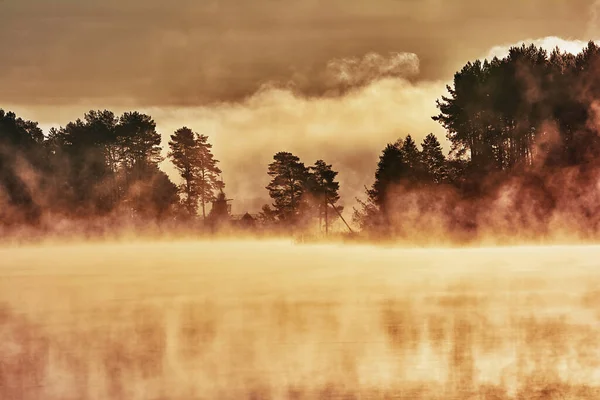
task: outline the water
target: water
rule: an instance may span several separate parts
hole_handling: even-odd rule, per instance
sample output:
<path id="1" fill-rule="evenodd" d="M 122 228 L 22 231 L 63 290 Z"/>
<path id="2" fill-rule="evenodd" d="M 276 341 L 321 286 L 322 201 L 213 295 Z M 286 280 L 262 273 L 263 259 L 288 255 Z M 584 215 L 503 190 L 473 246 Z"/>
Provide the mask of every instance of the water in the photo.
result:
<path id="1" fill-rule="evenodd" d="M 595 399 L 600 397 L 600 272 L 600 247 L 523 247 L 487 249 L 388 249 L 365 246 L 297 246 L 284 242 L 229 241 L 225 242 L 191 242 L 187 241 L 43 246 L 0 249 L 0 399 L 391 399 Z"/>

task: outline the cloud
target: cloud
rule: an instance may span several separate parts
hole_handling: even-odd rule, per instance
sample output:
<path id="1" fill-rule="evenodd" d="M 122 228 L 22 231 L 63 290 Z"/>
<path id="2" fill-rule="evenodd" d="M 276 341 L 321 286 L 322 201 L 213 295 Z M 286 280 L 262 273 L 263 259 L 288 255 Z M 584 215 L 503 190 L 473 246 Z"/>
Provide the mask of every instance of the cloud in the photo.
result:
<path id="1" fill-rule="evenodd" d="M 316 75 L 329 60 L 357 60 L 356 66 L 365 70 L 364 79 L 382 70 L 365 68 L 363 55 L 373 52 L 384 57 L 394 51 L 418 54 L 421 61 L 417 79 L 430 80 L 446 79 L 464 61 L 478 56 L 496 43 L 510 43 L 524 37 L 544 37 L 551 31 L 562 37 L 583 37 L 591 0 L 550 1 L 544 0 L 506 0 L 502 2 L 419 0 L 330 0 L 325 2 L 314 0 L 201 0 L 130 0 L 126 1 L 108 0 L 2 0 L 0 4 L 0 48 L 4 49 L 0 62 L 0 102 L 26 106 L 52 104 L 67 106 L 85 99 L 94 104 L 105 103 L 124 105 L 128 102 L 137 106 L 198 106 L 226 101 L 239 101 L 253 95 L 262 83 L 297 81 L 296 74 L 305 74 L 304 83 L 296 86 L 303 95 L 321 95 L 329 89 L 336 91 L 342 82 Z M 515 9 L 519 9 L 519 18 L 515 18 Z"/>
<path id="2" fill-rule="evenodd" d="M 218 106 L 191 108 L 164 108 L 147 110 L 156 118 L 163 133 L 171 132 L 184 123 L 199 132 L 209 135 L 214 146 L 214 154 L 221 162 L 228 195 L 235 199 L 233 206 L 235 212 L 255 211 L 263 204 L 270 201 L 264 188 L 268 184 L 267 167 L 277 151 L 290 151 L 297 155 L 307 164 L 312 164 L 318 159 L 323 159 L 340 172 L 342 202 L 350 209 L 356 196 L 362 195 L 364 186 L 371 184 L 379 154 L 386 144 L 410 133 L 419 141 L 431 131 L 443 138 L 444 134 L 440 126 L 429 118 L 436 113 L 435 99 L 444 89 L 444 82 L 412 83 L 402 78 L 382 78 L 343 96 L 312 98 L 299 95 L 288 89 L 273 88 L 259 92 L 242 103 L 224 103 Z"/>
<path id="3" fill-rule="evenodd" d="M 334 58 L 323 65 L 302 71 L 296 70 L 288 80 L 270 80 L 261 84 L 257 92 L 265 92 L 272 89 L 286 89 L 300 96 L 315 97 L 332 97 L 345 95 L 352 91 L 366 86 L 376 81 L 386 78 L 395 78 L 408 79 L 418 77 L 420 64 L 418 56 L 413 53 L 399 52 L 392 52 L 385 56 L 374 52 L 370 52 L 361 57 Z"/>
<path id="4" fill-rule="evenodd" d="M 572 54 L 576 54 L 582 51 L 587 45 L 589 41 L 563 39 L 563 38 L 552 36 L 542 38 L 521 40 L 515 43 L 503 45 L 495 46 L 491 49 L 489 51 L 483 58 L 491 59 L 494 57 L 503 58 L 508 56 L 510 47 L 535 44 L 533 45 L 540 47 L 551 53 L 556 47 L 565 52 Z"/>
<path id="5" fill-rule="evenodd" d="M 351 86 L 363 85 L 383 77 L 404 77 L 417 75 L 419 72 L 419 60 L 416 54 L 412 53 L 393 53 L 386 57 L 373 52 L 367 54 L 361 58 L 356 57 L 352 58 L 338 59 L 334 59 L 327 63 L 327 72 L 334 84 L 339 84 Z"/>

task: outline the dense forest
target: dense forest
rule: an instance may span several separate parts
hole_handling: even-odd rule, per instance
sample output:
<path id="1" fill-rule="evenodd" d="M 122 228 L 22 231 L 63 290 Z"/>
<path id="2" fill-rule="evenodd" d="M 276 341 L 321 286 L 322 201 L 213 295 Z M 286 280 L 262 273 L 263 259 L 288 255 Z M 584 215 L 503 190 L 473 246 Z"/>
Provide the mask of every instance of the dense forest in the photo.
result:
<path id="1" fill-rule="evenodd" d="M 588 239 L 595 238 L 600 232 L 600 140 L 599 136 L 600 62 L 600 48 L 591 41 L 581 53 L 574 55 L 556 49 L 549 53 L 532 45 L 511 48 L 507 58 L 468 62 L 454 77 L 453 84 L 447 87 L 448 94 L 436 102 L 440 114 L 432 117 L 446 129 L 452 150 L 447 158 L 443 156 L 439 143 L 433 135 L 427 136 L 419 150 L 410 136 L 387 145 L 380 157 L 374 183 L 355 211 L 354 218 L 364 231 L 380 236 L 414 238 L 451 237 L 456 240 L 471 240 L 483 237 L 540 239 L 565 235 Z"/>
<path id="2" fill-rule="evenodd" d="M 600 48 L 592 42 L 577 56 L 556 49 L 551 52 L 532 46 L 513 47 L 505 58 L 470 62 L 456 73 L 447 93 L 436 102 L 440 113 L 432 118 L 444 127 L 452 150 L 445 156 L 440 140 L 431 133 L 419 144 L 409 135 L 383 147 L 373 182 L 354 210 L 353 221 L 367 237 L 415 239 L 444 237 L 467 241 L 483 236 L 532 238 L 574 233 L 585 238 L 595 238 L 600 231 L 599 117 L 600 111 Z M 218 160 L 214 158 L 209 138 L 184 126 L 173 133 L 164 145 L 151 116 L 134 111 L 118 116 L 110 111 L 91 111 L 76 121 L 44 133 L 37 124 L 0 109 L 0 226 L 5 234 L 25 226 L 47 229 L 58 221 L 86 222 L 102 221 L 101 225 L 156 226 L 171 228 L 184 226 L 207 231 L 229 222 L 231 218 Z M 337 172 L 322 159 L 308 166 L 292 153 L 280 151 L 265 169 L 271 180 L 266 189 L 272 200 L 252 222 L 272 231 L 330 231 L 332 221 L 342 219 Z M 180 174 L 175 184 L 159 167 L 165 144 L 169 160 Z"/>
<path id="3" fill-rule="evenodd" d="M 87 112 L 83 118 L 58 129 L 51 129 L 46 136 L 35 122 L 23 120 L 13 113 L 0 110 L 0 228 L 6 236 L 25 227 L 57 233 L 57 227 L 68 231 L 77 225 L 79 231 L 93 235 L 113 230 L 159 228 L 169 231 L 186 229 L 199 233 L 211 233 L 231 226 L 232 217 L 218 161 L 213 155 L 209 138 L 185 126 L 177 130 L 169 137 L 167 157 L 179 174 L 177 185 L 159 168 L 162 158 L 161 137 L 151 116 L 134 111 L 118 116 L 109 110 Z M 263 228 L 278 233 L 308 229 L 317 223 L 327 232 L 331 215 L 339 215 L 343 208 L 334 204 L 339 200 L 337 174 L 330 165 L 320 159 L 307 168 L 293 153 L 278 152 L 266 172 L 273 178 L 267 189 L 273 201 L 273 205 L 265 205 L 261 213 L 247 221 L 243 228 Z"/>

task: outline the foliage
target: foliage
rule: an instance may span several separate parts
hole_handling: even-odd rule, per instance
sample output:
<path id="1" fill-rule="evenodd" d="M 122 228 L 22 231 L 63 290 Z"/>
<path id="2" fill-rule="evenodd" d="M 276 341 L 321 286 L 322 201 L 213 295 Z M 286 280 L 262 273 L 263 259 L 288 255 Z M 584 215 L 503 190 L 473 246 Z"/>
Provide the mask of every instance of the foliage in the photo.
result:
<path id="1" fill-rule="evenodd" d="M 309 174 L 308 170 L 298 157 L 288 152 L 279 152 L 273 156 L 274 161 L 268 165 L 268 174 L 272 179 L 266 188 L 274 202 L 273 206 L 278 220 L 286 222 L 293 225 L 299 222 L 300 214 L 300 210 L 305 200 L 303 197 L 306 191 Z"/>
<path id="2" fill-rule="evenodd" d="M 223 187 L 219 179 L 220 170 L 217 166 L 218 161 L 214 157 L 211 150 L 213 145 L 207 142 L 209 137 L 195 133 L 187 127 L 179 128 L 172 136 L 169 143 L 170 151 L 168 155 L 183 180 L 179 189 L 184 198 L 184 203 L 189 216 L 197 215 L 199 201 L 202 209 L 202 217 L 206 219 L 206 204 L 215 200 L 215 192 Z"/>
<path id="3" fill-rule="evenodd" d="M 335 181 L 338 173 L 332 169 L 332 165 L 326 163 L 322 160 L 317 160 L 313 166 L 309 167 L 309 184 L 310 192 L 316 204 L 316 208 L 320 227 L 323 219 L 325 222 L 325 232 L 328 233 L 330 216 L 336 211 L 331 208 L 336 207 L 340 213 L 340 208 L 335 205 L 340 199 L 339 192 L 339 182 Z"/>

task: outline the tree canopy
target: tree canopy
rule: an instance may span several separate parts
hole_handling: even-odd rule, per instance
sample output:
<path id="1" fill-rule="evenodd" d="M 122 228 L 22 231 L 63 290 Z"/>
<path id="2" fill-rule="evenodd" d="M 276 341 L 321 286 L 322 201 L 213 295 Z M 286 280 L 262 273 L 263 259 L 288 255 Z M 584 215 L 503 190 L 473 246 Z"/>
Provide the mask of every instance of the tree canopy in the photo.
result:
<path id="1" fill-rule="evenodd" d="M 559 228 L 573 230 L 587 238 L 600 235 L 600 194 L 597 183 L 600 179 L 600 102 L 600 47 L 591 41 L 578 55 L 555 50 L 550 52 L 529 44 L 511 48 L 506 57 L 467 62 L 456 75 L 436 104 L 439 112 L 431 118 L 446 130 L 447 143 L 428 133 L 420 143 L 409 133 L 383 146 L 372 181 L 354 212 L 354 221 L 363 231 L 389 237 L 408 237 L 436 229 L 448 236 L 475 237 L 482 234 L 544 236 Z M 209 138 L 184 126 L 170 135 L 166 156 L 177 172 L 177 185 L 161 170 L 163 146 L 155 121 L 149 115 L 134 111 L 116 115 L 111 110 L 91 110 L 78 119 L 44 134 L 37 124 L 0 109 L 0 230 L 12 226 L 41 224 L 49 215 L 78 220 L 89 218 L 112 218 L 120 220 L 178 221 L 195 219 L 201 209 L 203 219 L 214 207 L 211 217 L 231 218 L 218 161 L 214 156 Z M 264 206 L 257 219 L 265 225 L 303 230 L 313 227 L 327 231 L 341 212 L 338 173 L 324 159 L 308 165 L 291 152 L 278 151 L 266 171 L 271 181 L 265 186 L 273 204 Z"/>

